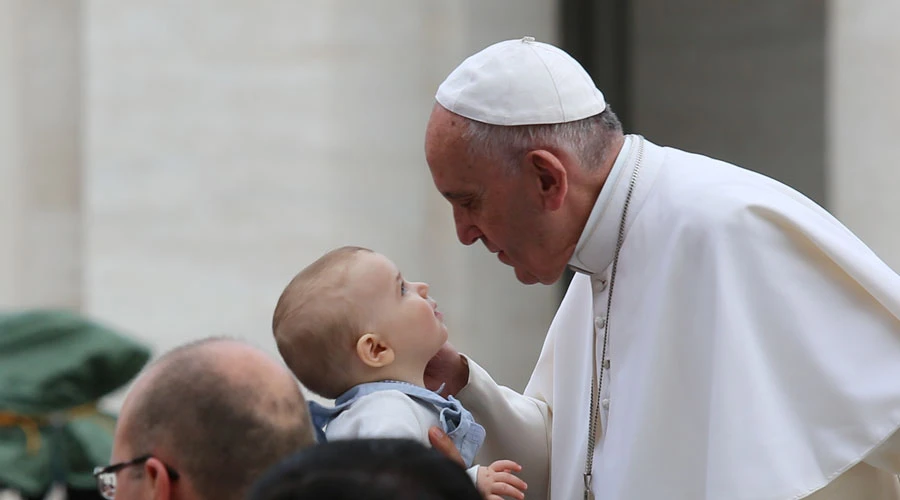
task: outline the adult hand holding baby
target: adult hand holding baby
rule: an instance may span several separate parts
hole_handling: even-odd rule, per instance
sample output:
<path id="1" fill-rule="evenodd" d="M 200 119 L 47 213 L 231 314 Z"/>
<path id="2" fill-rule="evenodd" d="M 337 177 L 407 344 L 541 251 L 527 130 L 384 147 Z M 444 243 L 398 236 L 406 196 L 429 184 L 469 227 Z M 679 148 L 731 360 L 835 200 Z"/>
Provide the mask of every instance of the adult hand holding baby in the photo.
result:
<path id="1" fill-rule="evenodd" d="M 465 386 L 468 380 L 468 365 L 465 358 L 447 341 L 426 366 L 424 374 L 424 382 L 427 388 L 436 392 L 444 385 L 440 392 L 442 396 L 454 395 Z M 428 436 L 433 447 L 447 457 L 465 467 L 465 463 L 459 451 L 450 438 L 440 427 L 434 426 L 429 429 Z"/>
<path id="2" fill-rule="evenodd" d="M 482 466 L 478 468 L 476 485 L 484 497 L 488 500 L 500 500 L 504 497 L 509 497 L 521 500 L 524 499 L 524 492 L 527 488 L 527 484 L 520 478 L 514 475 L 521 470 L 521 466 L 516 462 L 509 460 L 498 460 L 486 467 Z M 432 447 L 464 468 L 465 463 L 458 450 L 449 437 L 438 427 L 430 427 L 428 434 Z"/>
<path id="3" fill-rule="evenodd" d="M 424 374 L 424 383 L 428 389 L 436 392 L 443 386 L 439 394 L 443 396 L 456 396 L 459 391 L 468 384 L 469 372 L 467 359 L 458 352 L 448 341 L 442 347 L 426 366 Z"/>

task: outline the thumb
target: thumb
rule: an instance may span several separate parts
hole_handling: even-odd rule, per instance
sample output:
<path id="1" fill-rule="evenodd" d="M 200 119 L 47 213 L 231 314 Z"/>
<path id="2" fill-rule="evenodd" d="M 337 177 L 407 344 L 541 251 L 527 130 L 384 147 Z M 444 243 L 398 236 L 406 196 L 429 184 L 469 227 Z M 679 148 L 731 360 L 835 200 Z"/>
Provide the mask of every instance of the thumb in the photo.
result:
<path id="1" fill-rule="evenodd" d="M 429 441 L 434 448 L 448 458 L 462 466 L 465 467 L 466 465 L 459 451 L 453 443 L 449 436 L 438 427 L 434 426 L 428 430 Z"/>

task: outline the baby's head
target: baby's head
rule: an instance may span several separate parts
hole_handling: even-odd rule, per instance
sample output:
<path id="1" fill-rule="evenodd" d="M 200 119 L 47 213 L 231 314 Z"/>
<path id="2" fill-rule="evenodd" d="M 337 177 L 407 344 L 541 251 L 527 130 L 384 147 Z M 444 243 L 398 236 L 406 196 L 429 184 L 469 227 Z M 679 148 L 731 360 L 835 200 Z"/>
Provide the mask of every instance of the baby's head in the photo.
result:
<path id="1" fill-rule="evenodd" d="M 355 385 L 366 382 L 393 379 L 421 384 L 425 366 L 447 340 L 447 331 L 434 301 L 428 297 L 428 285 L 424 283 L 411 283 L 404 281 L 396 266 L 384 256 L 361 247 L 343 247 L 329 252 L 305 268 L 289 283 L 279 299 L 273 316 L 273 330 L 279 351 L 290 369 L 307 388 L 326 398 L 335 398 Z"/>

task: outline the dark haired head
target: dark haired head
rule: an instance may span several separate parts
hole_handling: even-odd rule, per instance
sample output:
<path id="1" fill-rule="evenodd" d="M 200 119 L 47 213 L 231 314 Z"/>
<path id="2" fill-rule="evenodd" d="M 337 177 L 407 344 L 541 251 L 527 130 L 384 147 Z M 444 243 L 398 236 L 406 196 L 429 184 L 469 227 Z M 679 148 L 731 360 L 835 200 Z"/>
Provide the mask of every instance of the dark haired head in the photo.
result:
<path id="1" fill-rule="evenodd" d="M 482 500 L 474 484 L 462 467 L 439 453 L 415 441 L 403 439 L 365 439 L 329 442 L 306 449 L 288 458 L 269 470 L 251 490 L 249 500 L 299 500 L 310 499 L 359 500 Z"/>
<path id="2" fill-rule="evenodd" d="M 287 370 L 268 355 L 242 342 L 220 338 L 209 338 L 179 347 L 162 356 L 141 375 L 124 403 L 116 435 L 116 447 L 129 452 L 118 458 L 123 461 L 140 455 L 163 453 L 180 475 L 188 480 L 201 498 L 223 500 L 243 498 L 254 481 L 266 469 L 299 449 L 314 444 L 314 439 L 305 400 L 295 380 Z M 134 467 L 128 473 L 139 476 L 141 469 Z"/>

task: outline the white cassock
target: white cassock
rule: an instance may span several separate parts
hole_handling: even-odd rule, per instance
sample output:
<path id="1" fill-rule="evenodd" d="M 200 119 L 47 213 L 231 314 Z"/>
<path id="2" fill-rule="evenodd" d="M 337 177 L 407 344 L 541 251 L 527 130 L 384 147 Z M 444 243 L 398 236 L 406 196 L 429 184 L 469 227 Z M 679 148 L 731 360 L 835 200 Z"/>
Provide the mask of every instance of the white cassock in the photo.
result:
<path id="1" fill-rule="evenodd" d="M 513 459 L 529 452 L 529 499 L 543 498 L 546 479 L 541 460 L 550 457 L 550 499 L 582 499 L 589 417 L 595 329 L 598 364 L 604 337 L 607 333 L 609 369 L 604 369 L 592 488 L 598 500 L 796 500 L 900 500 L 900 396 L 900 277 L 830 214 L 797 192 L 767 177 L 709 158 L 651 144 L 638 136 L 629 135 L 585 228 L 570 265 L 578 270 L 551 326 L 524 397 L 498 386 L 474 363 L 468 386 L 458 395 L 489 433 L 484 452 Z M 640 165 L 628 211 L 609 315 L 610 276 L 625 201 L 639 155 Z M 550 422 L 550 436 L 541 428 Z"/>

